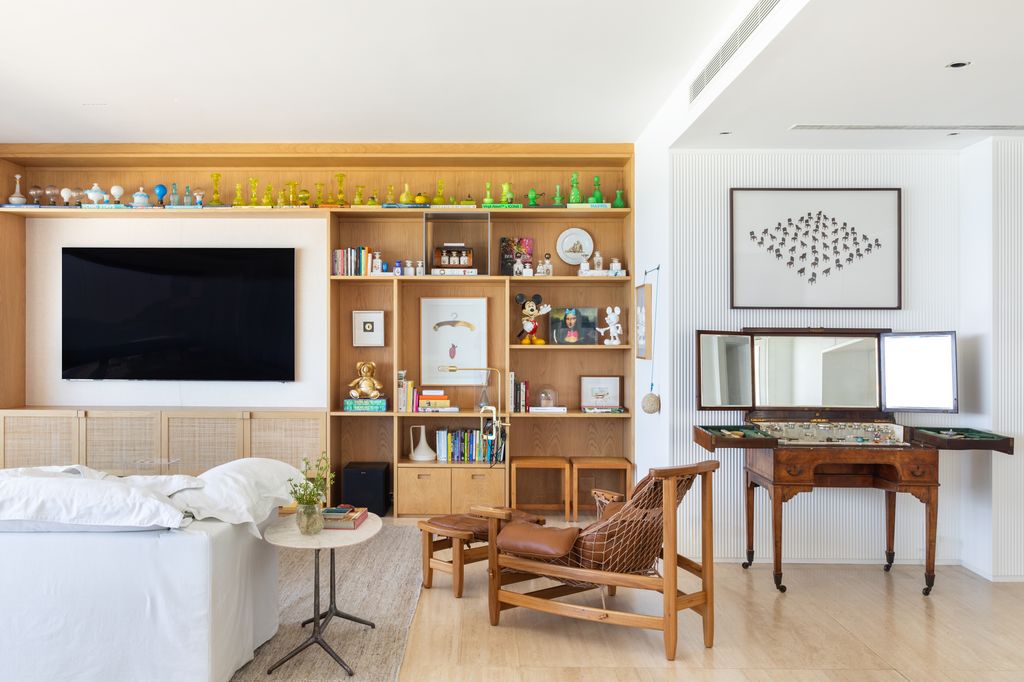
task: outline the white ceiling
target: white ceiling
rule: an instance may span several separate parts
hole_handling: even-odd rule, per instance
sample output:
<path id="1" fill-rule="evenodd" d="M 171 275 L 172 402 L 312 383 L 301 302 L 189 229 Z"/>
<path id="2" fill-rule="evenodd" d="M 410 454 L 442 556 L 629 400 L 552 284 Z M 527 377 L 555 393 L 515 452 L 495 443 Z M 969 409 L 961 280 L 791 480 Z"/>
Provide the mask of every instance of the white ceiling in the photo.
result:
<path id="1" fill-rule="evenodd" d="M 751 0 L 561 0 L 517 0 L 499 3 L 458 0 L 430 3 L 415 0 L 282 2 L 266 0 L 233 3 L 189 0 L 169 4 L 112 0 L 96 5 L 66 0 L 4 3 L 0 47 L 0 142 L 549 141 L 633 141 L 713 37 L 751 6 Z"/>
<path id="2" fill-rule="evenodd" d="M 1019 0 L 975 0 L 968 2 L 945 0 L 812 0 L 725 90 L 707 107 L 677 141 L 677 148 L 962 148 L 993 133 L 969 132 L 948 136 L 959 125 L 1024 125 L 1024 39 L 1024 3 Z M 812 124 L 939 125 L 951 128 L 935 131 L 792 131 L 791 125 Z M 972 61 L 969 67 L 957 70 L 943 67 L 954 60 Z"/>

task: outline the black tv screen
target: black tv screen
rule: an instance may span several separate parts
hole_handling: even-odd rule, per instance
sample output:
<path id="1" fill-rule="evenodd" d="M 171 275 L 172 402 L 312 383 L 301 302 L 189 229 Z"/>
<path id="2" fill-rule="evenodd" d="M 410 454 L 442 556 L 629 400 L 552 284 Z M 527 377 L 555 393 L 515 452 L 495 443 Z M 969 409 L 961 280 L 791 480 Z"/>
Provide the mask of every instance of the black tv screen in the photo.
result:
<path id="1" fill-rule="evenodd" d="M 289 248 L 64 248 L 62 254 L 62 375 L 63 379 L 128 380 L 293 381 L 295 377 L 295 305 L 294 301 L 295 251 Z"/>

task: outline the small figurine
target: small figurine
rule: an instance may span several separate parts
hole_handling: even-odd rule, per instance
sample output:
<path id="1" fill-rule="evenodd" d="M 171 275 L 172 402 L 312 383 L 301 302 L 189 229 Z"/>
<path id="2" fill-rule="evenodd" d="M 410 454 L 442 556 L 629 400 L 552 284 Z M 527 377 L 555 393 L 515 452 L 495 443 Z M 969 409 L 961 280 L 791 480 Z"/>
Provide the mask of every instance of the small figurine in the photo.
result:
<path id="1" fill-rule="evenodd" d="M 194 197 L 192 193 L 190 185 L 186 185 L 185 191 L 183 195 L 183 205 L 188 206 L 194 205 Z M 111 188 L 112 195 L 114 195 L 116 203 L 121 203 L 117 200 L 122 192 L 123 194 L 123 189 L 117 186 Z M 118 190 L 116 193 L 114 189 Z"/>
<path id="2" fill-rule="evenodd" d="M 395 202 L 394 185 L 389 184 L 387 187 L 387 192 L 385 198 L 385 203 L 390 204 L 396 203 Z"/>
<path id="3" fill-rule="evenodd" d="M 371 206 L 378 206 L 379 204 L 378 198 L 379 190 L 375 189 L 371 194 L 367 200 L 366 205 Z"/>
<path id="4" fill-rule="evenodd" d="M 443 205 L 447 203 L 444 194 L 444 189 L 445 185 L 443 181 L 439 179 L 436 183 L 436 194 L 430 202 L 431 204 L 436 205 Z"/>
<path id="5" fill-rule="evenodd" d="M 524 272 L 524 265 L 522 259 L 522 254 L 517 254 L 516 259 L 513 265 L 512 275 L 518 277 L 523 276 Z"/>
<path id="6" fill-rule="evenodd" d="M 356 193 L 352 203 L 352 205 L 356 206 L 360 205 L 364 205 L 363 194 L 366 186 L 360 185 L 356 185 Z"/>
<path id="7" fill-rule="evenodd" d="M 250 177 L 248 181 L 250 192 L 249 206 L 257 206 L 259 202 L 258 189 L 258 179 L 254 177 Z"/>
<path id="8" fill-rule="evenodd" d="M 404 191 L 400 194 L 399 199 L 399 203 L 405 204 L 409 204 L 413 203 L 413 196 L 409 188 L 409 183 L 404 183 Z"/>
<path id="9" fill-rule="evenodd" d="M 486 181 L 485 186 L 486 193 L 482 201 L 482 205 L 485 206 L 493 205 L 495 203 L 491 194 L 491 183 Z"/>
<path id="10" fill-rule="evenodd" d="M 161 184 L 154 185 L 153 191 L 161 208 L 165 205 L 163 201 L 164 197 L 167 193 L 167 189 L 165 185 Z"/>
<path id="11" fill-rule="evenodd" d="M 428 204 L 428 200 L 426 196 L 421 192 L 414 197 L 413 202 L 418 205 L 424 205 Z"/>
<path id="12" fill-rule="evenodd" d="M 210 204 L 210 206 L 221 206 L 223 205 L 220 198 L 220 181 L 222 178 L 222 173 L 211 173 L 211 178 L 213 182 L 213 192 Z"/>
<path id="13" fill-rule="evenodd" d="M 616 196 L 612 203 L 612 208 L 625 208 L 625 203 L 622 196 L 624 190 L 618 189 L 616 192 Z"/>
<path id="14" fill-rule="evenodd" d="M 514 202 L 514 195 L 511 189 L 511 182 L 504 182 L 502 184 L 501 203 L 506 204 L 510 204 Z"/>
<path id="15" fill-rule="evenodd" d="M 294 206 L 298 205 L 297 200 L 297 193 L 298 181 L 290 181 L 285 184 L 288 186 L 288 206 Z"/>
<path id="16" fill-rule="evenodd" d="M 319 206 L 324 204 L 324 198 L 323 193 L 324 185 L 323 181 L 314 183 L 316 191 L 315 206 Z"/>
<path id="17" fill-rule="evenodd" d="M 560 207 L 564 206 L 564 199 L 561 193 L 560 185 L 556 184 L 556 188 L 555 193 L 553 197 L 552 204 L 553 207 Z"/>
<path id="18" fill-rule="evenodd" d="M 121 203 L 120 199 L 124 193 L 124 188 L 119 185 L 113 185 L 110 189 L 110 194 L 114 199 L 114 203 L 119 204 Z"/>
<path id="19" fill-rule="evenodd" d="M 169 205 L 173 206 L 177 206 L 181 205 L 180 196 L 178 193 L 176 182 L 172 182 L 171 189 L 168 197 Z M 237 205 L 243 205 L 244 203 L 241 199 L 241 186 L 240 184 L 236 186 L 238 194 L 236 198 Z"/>
<path id="20" fill-rule="evenodd" d="M 613 307 L 606 307 L 605 320 L 606 327 L 602 328 L 598 326 L 597 330 L 602 336 L 608 332 L 609 338 L 604 340 L 604 345 L 612 346 L 616 346 L 621 344 L 620 336 L 623 330 L 622 324 L 618 321 L 620 320 L 621 310 L 619 306 Z"/>
<path id="21" fill-rule="evenodd" d="M 468 206 L 476 206 L 476 201 L 471 195 L 467 194 L 467 197 L 459 202 L 458 201 L 459 205 Z"/>
<path id="22" fill-rule="evenodd" d="M 531 188 L 528 192 L 528 207 L 532 208 L 540 206 L 537 201 L 538 197 L 544 196 L 544 193 L 538 194 L 534 188 Z"/>
<path id="23" fill-rule="evenodd" d="M 298 205 L 303 206 L 310 206 L 310 192 L 304 188 L 299 190 L 297 195 L 298 201 Z"/>
<path id="24" fill-rule="evenodd" d="M 149 195 L 144 191 L 144 187 L 140 186 L 138 191 L 133 194 L 133 199 L 132 206 L 138 208 L 149 208 Z M 70 195 L 70 190 L 68 190 L 68 194 Z M 66 198 L 64 202 L 68 202 Z"/>
<path id="25" fill-rule="evenodd" d="M 349 392 L 350 397 L 354 399 L 378 399 L 381 395 L 381 390 L 385 385 L 375 377 L 376 363 L 371 361 L 361 361 L 356 364 L 357 377 L 347 385 L 354 389 Z"/>
<path id="26" fill-rule="evenodd" d="M 343 173 L 337 173 L 334 175 L 337 187 L 336 202 L 339 206 L 344 207 L 349 206 L 345 196 L 345 190 L 344 190 L 346 175 Z"/>
<path id="27" fill-rule="evenodd" d="M 262 200 L 262 205 L 266 207 L 271 207 L 274 205 L 272 184 L 268 183 L 264 192 Z"/>
<path id="28" fill-rule="evenodd" d="M 538 265 L 536 272 L 537 276 L 553 276 L 553 266 L 550 253 L 545 253 L 544 258 Z"/>
<path id="29" fill-rule="evenodd" d="M 277 206 L 282 207 L 286 205 L 286 194 L 285 189 L 282 188 L 278 193 Z"/>
<path id="30" fill-rule="evenodd" d="M 576 204 L 583 203 L 582 196 L 579 187 L 579 172 L 574 172 L 571 176 L 571 185 L 569 199 L 569 204 Z"/>
<path id="31" fill-rule="evenodd" d="M 515 301 L 521 305 L 522 315 L 522 329 L 517 335 L 522 338 L 521 345 L 533 344 L 544 345 L 545 341 L 536 337 L 536 333 L 539 325 L 536 319 L 550 312 L 551 308 L 549 304 L 542 304 L 542 295 L 536 294 L 529 299 L 522 293 L 516 295 Z"/>
<path id="32" fill-rule="evenodd" d="M 242 183 L 236 183 L 235 197 L 232 203 L 232 207 L 240 207 L 245 205 L 243 196 Z M 171 200 L 173 206 L 174 204 L 174 195 L 172 192 L 172 198 Z M 172 189 L 174 185 L 172 182 Z"/>
<path id="33" fill-rule="evenodd" d="M 205 190 L 198 188 L 192 191 L 195 198 L 195 202 L 196 206 L 201 207 L 205 206 L 204 200 L 205 194 Z"/>
<path id="34" fill-rule="evenodd" d="M 583 259 L 579 265 L 578 273 L 580 276 L 584 276 L 584 273 L 590 272 L 590 265 L 587 259 Z"/>
<path id="35" fill-rule="evenodd" d="M 604 200 L 603 195 L 600 190 L 600 180 L 599 176 L 594 176 L 594 190 L 591 196 L 587 198 L 587 203 L 603 203 Z"/>

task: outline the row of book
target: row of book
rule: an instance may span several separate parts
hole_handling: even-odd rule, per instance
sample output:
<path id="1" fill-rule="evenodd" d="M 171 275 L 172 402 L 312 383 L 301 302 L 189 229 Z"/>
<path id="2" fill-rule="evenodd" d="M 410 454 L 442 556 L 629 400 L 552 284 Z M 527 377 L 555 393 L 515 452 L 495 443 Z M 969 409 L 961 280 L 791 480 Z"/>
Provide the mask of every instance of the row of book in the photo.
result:
<path id="1" fill-rule="evenodd" d="M 508 389 L 510 411 L 516 413 L 521 413 L 528 412 L 529 400 L 529 381 L 517 381 L 515 372 L 509 372 L 509 391 Z"/>
<path id="2" fill-rule="evenodd" d="M 483 437 L 479 429 L 438 429 L 435 434 L 435 448 L 440 462 L 490 463 L 501 463 L 504 457 L 503 449 L 495 448 L 494 442 Z"/>
<path id="3" fill-rule="evenodd" d="M 413 380 L 407 379 L 405 370 L 398 370 L 398 386 L 396 398 L 396 411 L 400 413 L 428 413 L 432 412 L 447 413 L 456 413 L 460 411 L 459 407 L 450 405 L 452 404 L 444 389 L 428 389 L 418 388 Z"/>
<path id="4" fill-rule="evenodd" d="M 342 504 L 335 507 L 329 507 L 322 510 L 322 514 L 324 522 L 324 529 L 353 530 L 358 528 L 368 516 L 368 509 L 364 507 L 356 507 L 349 505 Z"/>
<path id="5" fill-rule="evenodd" d="M 339 276 L 362 276 L 372 274 L 372 258 L 375 251 L 372 247 L 363 246 L 332 250 L 332 275 Z"/>

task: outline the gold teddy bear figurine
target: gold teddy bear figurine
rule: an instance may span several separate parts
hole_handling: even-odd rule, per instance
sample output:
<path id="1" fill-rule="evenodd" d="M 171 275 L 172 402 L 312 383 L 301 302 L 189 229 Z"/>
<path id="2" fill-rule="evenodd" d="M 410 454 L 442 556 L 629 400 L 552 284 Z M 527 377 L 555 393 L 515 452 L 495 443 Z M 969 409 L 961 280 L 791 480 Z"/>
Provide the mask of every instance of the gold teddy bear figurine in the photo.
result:
<path id="1" fill-rule="evenodd" d="M 354 399 L 378 399 L 381 395 L 381 390 L 385 385 L 375 377 L 376 366 L 374 361 L 365 361 L 356 363 L 357 377 L 347 385 L 353 388 L 348 394 Z"/>

